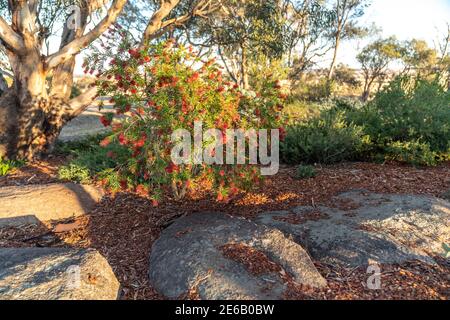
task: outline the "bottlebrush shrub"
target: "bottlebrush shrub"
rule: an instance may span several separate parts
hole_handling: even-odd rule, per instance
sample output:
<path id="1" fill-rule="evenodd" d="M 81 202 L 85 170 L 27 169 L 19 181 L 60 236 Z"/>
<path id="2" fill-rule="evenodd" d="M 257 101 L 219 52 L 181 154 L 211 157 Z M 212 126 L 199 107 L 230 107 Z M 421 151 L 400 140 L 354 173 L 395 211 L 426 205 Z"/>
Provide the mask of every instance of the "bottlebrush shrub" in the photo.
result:
<path id="1" fill-rule="evenodd" d="M 177 199 L 182 199 L 188 190 L 199 184 L 208 185 L 217 192 L 217 201 L 226 201 L 241 190 L 247 189 L 260 180 L 259 170 L 254 166 L 246 165 L 198 165 L 192 164 L 176 165 L 172 162 L 171 153 L 172 148 L 171 135 L 177 129 L 189 130 L 193 138 L 194 121 L 203 122 L 203 131 L 213 128 L 220 129 L 223 133 L 228 129 L 239 129 L 260 128 L 271 129 L 280 127 L 280 114 L 284 98 L 276 82 L 266 83 L 260 93 L 244 93 L 235 85 L 226 81 L 223 76 L 220 67 L 212 61 L 202 61 L 196 57 L 192 49 L 187 49 L 171 41 L 155 45 L 151 45 L 140 51 L 129 49 L 123 50 L 110 62 L 111 68 L 103 74 L 104 80 L 98 80 L 99 94 L 111 97 L 111 101 L 115 106 L 117 115 L 126 114 L 125 121 L 113 122 L 114 113 L 102 118 L 103 125 L 112 127 L 112 134 L 101 143 L 105 146 L 114 141 L 129 149 L 132 154 L 126 164 L 117 169 L 114 176 L 109 176 L 104 182 L 108 187 L 137 192 L 153 199 L 155 205 L 169 192 Z M 203 146 L 207 145 L 209 141 L 204 141 Z M 225 134 L 222 140 L 226 144 Z"/>

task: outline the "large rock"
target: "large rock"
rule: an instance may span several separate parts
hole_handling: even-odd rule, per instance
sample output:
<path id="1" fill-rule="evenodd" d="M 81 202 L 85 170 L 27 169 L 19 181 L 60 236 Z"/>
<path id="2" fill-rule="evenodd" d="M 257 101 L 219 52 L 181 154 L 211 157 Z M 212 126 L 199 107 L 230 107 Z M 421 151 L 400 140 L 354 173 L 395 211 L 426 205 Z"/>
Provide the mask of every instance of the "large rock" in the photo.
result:
<path id="1" fill-rule="evenodd" d="M 353 266 L 367 265 L 373 263 L 401 263 L 405 261 L 418 260 L 433 264 L 433 256 L 442 254 L 442 243 L 450 243 L 450 203 L 438 198 L 424 196 L 402 195 L 384 195 L 371 193 L 361 190 L 342 194 L 334 199 L 336 204 L 334 208 L 326 207 L 311 208 L 307 207 L 297 207 L 290 211 L 270 212 L 258 216 L 255 221 L 282 230 L 285 234 L 292 235 L 295 240 L 306 248 L 313 257 L 326 263 Z"/>
<path id="2" fill-rule="evenodd" d="M 38 221 L 61 220 L 87 214 L 103 196 L 103 192 L 94 186 L 82 185 L 68 183 L 66 184 L 59 184 L 37 185 L 6 187 L 0 188 L 0 227 L 9 226 L 15 226 L 23 224 L 32 224 Z"/>
<path id="3" fill-rule="evenodd" d="M 200 213 L 181 218 L 165 230 L 153 246 L 150 259 L 150 279 L 155 288 L 162 294 L 170 298 L 178 298 L 194 290 L 201 299 L 277 299 L 281 298 L 286 288 L 285 277 L 290 274 L 295 282 L 313 287 L 324 287 L 327 283 L 318 272 L 304 249 L 286 237 L 279 231 L 245 220 L 218 213 Z M 227 258 L 222 247 L 231 244 L 239 245 L 249 249 L 249 261 L 253 260 L 251 255 L 263 255 L 268 259 L 271 266 L 278 266 L 266 272 L 262 270 L 256 274 L 252 273 L 248 266 L 238 260 Z"/>
<path id="4" fill-rule="evenodd" d="M 0 300 L 116 300 L 120 285 L 107 261 L 96 250 L 61 249 L 51 248 L 15 248 L 11 249 L 0 249 Z"/>

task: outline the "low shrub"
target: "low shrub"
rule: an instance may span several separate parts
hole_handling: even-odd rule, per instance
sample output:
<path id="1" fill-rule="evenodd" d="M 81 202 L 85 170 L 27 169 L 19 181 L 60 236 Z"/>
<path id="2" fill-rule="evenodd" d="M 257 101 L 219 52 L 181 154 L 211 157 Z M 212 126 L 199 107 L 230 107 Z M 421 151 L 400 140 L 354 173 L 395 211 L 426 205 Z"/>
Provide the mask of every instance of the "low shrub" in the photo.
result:
<path id="1" fill-rule="evenodd" d="M 439 156 L 436 152 L 432 151 L 429 144 L 418 141 L 409 141 L 405 142 L 395 141 L 387 144 L 384 151 L 386 160 L 393 160 L 407 163 L 415 165 L 431 166 L 435 166 L 438 162 Z"/>
<path id="2" fill-rule="evenodd" d="M 71 181 L 79 183 L 89 183 L 100 176 L 104 179 L 106 171 L 112 174 L 111 170 L 126 163 L 130 155 L 127 149 L 117 143 L 112 143 L 104 147 L 100 145 L 100 141 L 104 139 L 104 135 L 97 135 L 80 141 L 72 142 L 58 143 L 55 153 L 69 156 L 71 159 L 67 165 L 60 167 L 59 172 L 59 178 L 63 180 Z"/>
<path id="3" fill-rule="evenodd" d="M 5 160 L 1 158 L 0 159 L 0 176 L 5 176 L 13 171 L 18 168 L 24 165 L 25 164 L 21 161 L 11 160 Z"/>
<path id="4" fill-rule="evenodd" d="M 319 117 L 307 122 L 290 127 L 287 131 L 287 135 L 280 149 L 283 161 L 289 164 L 313 163 L 331 164 L 357 158 L 370 143 L 370 138 L 365 135 L 362 127 L 347 123 L 344 112 L 330 111 L 326 111 Z"/>
<path id="5" fill-rule="evenodd" d="M 346 99 L 334 100 L 331 108 L 323 108 L 319 116 L 311 120 L 304 120 L 300 123 L 292 125 L 282 146 L 282 158 L 285 162 L 295 164 L 304 163 L 333 163 L 348 160 L 362 160 L 381 161 L 392 160 L 417 165 L 434 166 L 441 162 L 450 160 L 450 93 L 438 81 L 408 78 L 397 78 L 386 88 L 379 93 L 373 101 L 365 105 Z"/>
<path id="6" fill-rule="evenodd" d="M 87 167 L 79 165 L 75 163 L 70 163 L 67 165 L 63 166 L 59 168 L 58 174 L 60 179 L 62 180 L 69 181 L 86 184 L 91 182 L 91 173 L 89 169 Z"/>
<path id="7" fill-rule="evenodd" d="M 317 172 L 314 166 L 308 165 L 299 165 L 297 168 L 295 177 L 298 179 L 307 179 L 315 177 L 317 174 Z"/>

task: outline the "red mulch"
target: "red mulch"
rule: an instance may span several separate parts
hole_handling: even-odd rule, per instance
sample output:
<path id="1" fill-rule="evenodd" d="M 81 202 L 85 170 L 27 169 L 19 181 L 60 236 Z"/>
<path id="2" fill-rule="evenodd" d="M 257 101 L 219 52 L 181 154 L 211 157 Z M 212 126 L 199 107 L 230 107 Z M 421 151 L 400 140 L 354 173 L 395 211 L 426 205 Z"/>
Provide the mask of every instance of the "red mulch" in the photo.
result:
<path id="1" fill-rule="evenodd" d="M 269 273 L 281 271 L 281 267 L 277 264 L 273 262 L 262 252 L 251 247 L 247 246 L 243 244 L 227 244 L 220 248 L 224 256 L 233 261 L 243 264 L 250 274 L 257 276 Z"/>
<path id="2" fill-rule="evenodd" d="M 325 219 L 329 219 L 329 215 L 320 211 L 319 209 L 311 209 L 313 210 L 306 211 L 299 215 L 292 213 L 284 217 L 276 217 L 272 219 L 284 222 L 285 222 L 296 225 L 303 224 L 309 221 L 316 221 Z"/>
<path id="3" fill-rule="evenodd" d="M 204 211 L 218 211 L 240 216 L 249 217 L 268 210 L 278 210 L 287 209 L 297 205 L 333 204 L 332 197 L 342 192 L 357 189 L 363 189 L 380 193 L 419 194 L 441 196 L 450 186 L 450 163 L 434 168 L 421 169 L 392 163 L 383 165 L 367 163 L 347 163 L 338 165 L 318 168 L 318 176 L 307 180 L 298 180 L 294 178 L 295 168 L 283 167 L 278 175 L 267 179 L 257 191 L 241 195 L 226 204 L 217 202 L 207 192 L 182 202 L 168 201 L 155 209 L 149 201 L 131 194 L 120 194 L 114 197 L 107 197 L 87 216 L 76 220 L 78 228 L 62 233 L 51 232 L 57 223 L 39 227 L 34 230 L 12 228 L 0 231 L 0 246 L 4 247 L 41 245 L 87 247 L 96 248 L 107 258 L 122 285 L 122 299 L 161 299 L 148 282 L 148 259 L 152 244 L 158 237 L 161 231 L 175 216 Z M 368 276 L 365 270 L 349 270 L 317 264 L 319 270 L 329 282 L 329 289 L 322 291 L 312 291 L 292 285 L 285 298 L 290 299 L 449 299 L 450 267 L 444 261 L 437 266 L 429 266 L 418 262 L 395 266 L 382 266 L 382 290 L 376 291 L 366 289 L 365 283 Z M 0 186 L 57 182 L 57 168 L 62 159 L 55 158 L 45 162 L 36 162 L 20 169 L 8 177 L 0 177 Z M 337 204 L 341 206 L 351 206 L 351 204 Z"/>

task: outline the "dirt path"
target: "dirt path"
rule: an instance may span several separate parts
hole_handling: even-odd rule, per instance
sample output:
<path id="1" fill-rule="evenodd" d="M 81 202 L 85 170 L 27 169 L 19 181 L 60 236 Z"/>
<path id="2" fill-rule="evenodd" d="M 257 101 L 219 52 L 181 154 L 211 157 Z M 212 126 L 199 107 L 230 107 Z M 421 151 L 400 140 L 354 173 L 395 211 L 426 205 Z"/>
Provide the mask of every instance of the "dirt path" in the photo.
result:
<path id="1" fill-rule="evenodd" d="M 63 129 L 59 138 L 62 141 L 71 141 L 78 140 L 107 131 L 105 127 L 101 123 L 99 119 L 102 115 L 113 111 L 113 106 L 104 106 L 100 112 L 98 106 L 91 106 L 82 114 L 67 124 Z"/>

